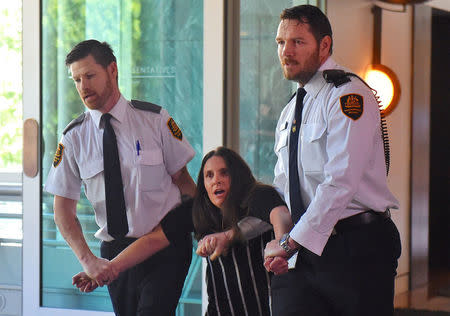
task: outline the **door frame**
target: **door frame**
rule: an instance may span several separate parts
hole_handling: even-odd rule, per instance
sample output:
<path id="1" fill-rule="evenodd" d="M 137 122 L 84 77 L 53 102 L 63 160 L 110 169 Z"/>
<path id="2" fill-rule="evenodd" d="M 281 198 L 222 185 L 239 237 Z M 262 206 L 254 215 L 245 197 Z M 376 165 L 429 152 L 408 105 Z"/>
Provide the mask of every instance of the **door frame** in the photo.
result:
<path id="1" fill-rule="evenodd" d="M 41 174 L 39 169 L 38 174 L 32 178 L 24 175 L 22 180 L 23 186 L 23 259 L 22 270 L 23 274 L 22 315 L 27 316 L 57 316 L 63 314 L 69 316 L 114 316 L 112 312 L 100 312 L 85 310 L 63 309 L 41 307 L 40 300 L 41 271 L 40 266 L 41 240 Z M 41 75 L 40 19 L 41 15 L 40 6 L 40 1 L 32 0 L 22 0 L 22 21 L 23 81 L 23 120 L 34 119 L 39 123 L 41 122 Z"/>
<path id="2" fill-rule="evenodd" d="M 430 101 L 431 89 L 430 85 L 431 79 L 431 16 L 432 8 L 427 5 L 415 5 L 413 14 L 414 24 L 413 39 L 413 74 L 412 83 L 413 87 L 412 106 L 411 151 L 411 207 L 410 272 L 410 289 L 415 289 L 428 284 L 429 238 L 429 191 L 430 177 L 429 170 L 430 160 L 429 156 L 430 148 Z"/>
<path id="3" fill-rule="evenodd" d="M 58 316 L 62 314 L 69 316 L 113 316 L 113 312 L 102 312 L 87 310 L 64 309 L 41 307 L 41 243 L 41 179 L 41 169 L 39 165 L 37 176 L 31 178 L 23 174 L 23 256 L 22 271 L 23 275 L 22 310 L 22 316 Z M 204 106 L 203 130 L 209 133 L 204 132 L 203 143 L 204 152 L 223 144 L 224 122 L 223 112 L 224 104 L 223 98 L 224 58 L 223 46 L 224 32 L 224 0 L 212 1 L 204 0 L 204 73 L 203 81 L 204 93 L 203 102 L 209 106 Z M 23 121 L 31 118 L 36 120 L 40 126 L 41 118 L 41 9 L 41 1 L 31 0 L 22 0 L 22 14 L 23 26 L 22 30 L 23 66 Z M 207 305 L 206 290 L 203 273 L 202 290 L 203 308 Z"/>

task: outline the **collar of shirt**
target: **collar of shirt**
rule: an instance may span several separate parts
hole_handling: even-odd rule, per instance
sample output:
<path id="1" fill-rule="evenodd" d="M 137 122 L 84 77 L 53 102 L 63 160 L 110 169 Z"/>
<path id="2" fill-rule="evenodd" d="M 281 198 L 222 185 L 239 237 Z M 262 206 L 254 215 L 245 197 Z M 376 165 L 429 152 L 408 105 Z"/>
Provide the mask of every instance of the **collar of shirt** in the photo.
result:
<path id="1" fill-rule="evenodd" d="M 125 116 L 126 108 L 128 105 L 127 101 L 122 94 L 120 97 L 118 101 L 113 107 L 110 111 L 111 116 L 119 122 L 123 121 Z M 100 129 L 100 123 L 103 113 L 97 110 L 89 110 L 89 111 L 96 126 Z"/>
<path id="2" fill-rule="evenodd" d="M 304 88 L 309 96 L 314 98 L 315 99 L 320 91 L 326 84 L 326 82 L 322 74 L 324 70 L 341 68 L 336 63 L 331 57 L 327 57 L 329 58 L 322 64 L 318 70 L 310 80 L 304 87 Z"/>

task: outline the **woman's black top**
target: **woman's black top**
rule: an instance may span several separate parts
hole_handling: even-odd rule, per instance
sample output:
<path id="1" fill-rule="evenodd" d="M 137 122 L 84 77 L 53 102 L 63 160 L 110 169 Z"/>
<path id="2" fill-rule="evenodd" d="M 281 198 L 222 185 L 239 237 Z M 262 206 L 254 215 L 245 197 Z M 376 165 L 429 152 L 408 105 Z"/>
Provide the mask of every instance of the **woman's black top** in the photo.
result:
<path id="1" fill-rule="evenodd" d="M 208 306 L 206 315 L 232 315 L 239 316 L 270 315 L 270 277 L 263 265 L 265 244 L 273 239 L 273 231 L 268 231 L 244 243 L 235 243 L 229 250 L 227 255 L 223 255 L 212 261 L 207 258 L 206 278 L 208 298 Z M 193 231 L 192 212 L 192 203 L 188 203 L 169 212 L 161 222 L 164 233 L 170 242 L 174 244 L 185 239 L 187 234 Z M 248 216 L 256 217 L 269 223 L 270 212 L 273 208 L 285 204 L 275 189 L 269 186 L 257 185 L 248 198 Z"/>

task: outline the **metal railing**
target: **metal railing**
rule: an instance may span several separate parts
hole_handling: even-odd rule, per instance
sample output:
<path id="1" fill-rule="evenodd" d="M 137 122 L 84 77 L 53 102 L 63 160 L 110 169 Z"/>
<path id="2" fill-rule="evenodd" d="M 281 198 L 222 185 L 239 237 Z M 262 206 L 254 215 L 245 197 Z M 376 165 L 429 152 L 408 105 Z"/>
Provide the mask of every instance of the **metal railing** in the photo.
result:
<path id="1" fill-rule="evenodd" d="M 20 183 L 8 183 L 0 182 L 0 201 L 22 201 L 22 184 Z"/>
<path id="2" fill-rule="evenodd" d="M 22 221 L 22 183 L 12 183 L 0 182 L 0 225 L 4 222 L 3 228 L 0 232 L 0 245 L 7 245 L 11 244 L 16 246 L 22 244 L 22 231 L 15 231 L 16 227 L 9 225 L 9 221 L 13 220 Z M 19 223 L 17 227 L 22 227 Z"/>
<path id="3" fill-rule="evenodd" d="M 22 236 L 22 232 L 14 232 L 14 229 L 4 221 L 17 220 L 22 220 L 22 187 L 21 183 L 10 183 L 0 182 L 0 229 L 3 221 L 3 226 L 6 230 L 0 230 L 0 245 L 9 246 L 22 246 L 22 238 L 17 238 L 18 235 Z M 201 258 L 196 255 L 193 250 L 193 259 L 180 299 L 176 314 L 178 316 L 183 316 L 189 314 L 186 309 L 189 304 L 201 306 L 201 291 L 198 287 L 194 285 L 197 275 L 201 274 Z M 53 211 L 49 201 L 46 201 L 47 207 L 44 207 L 42 213 L 42 219 L 45 224 L 43 226 L 43 245 L 47 247 L 69 248 L 67 244 L 59 234 L 53 220 Z M 82 205 L 78 217 L 81 223 L 84 227 L 83 231 L 88 236 L 87 241 L 91 249 L 98 251 L 100 243 L 93 236 L 95 230 L 92 210 L 88 211 L 90 205 Z M 73 294 L 77 291 L 71 289 L 66 290 Z M 52 291 L 52 288 L 45 288 L 44 291 Z M 98 294 L 104 296 L 108 294 L 102 293 Z M 43 200 L 47 198 L 44 193 Z M 9 227 L 13 230 L 8 231 Z M 17 287 L 20 291 L 20 286 Z M 63 291 L 59 288 L 58 291 Z"/>

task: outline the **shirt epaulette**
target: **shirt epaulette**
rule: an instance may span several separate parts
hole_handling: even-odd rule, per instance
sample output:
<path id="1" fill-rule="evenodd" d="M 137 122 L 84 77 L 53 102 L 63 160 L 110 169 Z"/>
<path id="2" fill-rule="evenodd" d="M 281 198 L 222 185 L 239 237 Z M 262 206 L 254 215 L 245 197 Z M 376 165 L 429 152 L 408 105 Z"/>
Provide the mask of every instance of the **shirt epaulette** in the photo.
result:
<path id="1" fill-rule="evenodd" d="M 334 84 L 336 88 L 346 83 L 351 81 L 352 80 L 348 77 L 353 74 L 349 73 L 348 73 L 343 70 L 339 69 L 329 69 L 323 71 L 323 76 L 326 82 Z"/>
<path id="2" fill-rule="evenodd" d="M 85 114 L 84 112 L 76 118 L 71 121 L 66 127 L 63 131 L 63 135 L 64 135 L 74 127 L 77 125 L 82 123 L 85 118 Z"/>
<path id="3" fill-rule="evenodd" d="M 152 103 L 136 100 L 131 100 L 131 105 L 135 108 L 146 111 L 154 112 L 159 114 L 161 110 L 161 106 Z"/>

